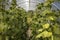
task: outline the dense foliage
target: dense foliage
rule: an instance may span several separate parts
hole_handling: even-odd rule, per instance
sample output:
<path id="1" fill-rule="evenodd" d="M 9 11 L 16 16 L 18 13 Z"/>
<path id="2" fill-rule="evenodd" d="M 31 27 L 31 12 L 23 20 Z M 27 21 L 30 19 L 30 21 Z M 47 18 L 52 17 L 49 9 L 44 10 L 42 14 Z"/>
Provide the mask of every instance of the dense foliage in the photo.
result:
<path id="1" fill-rule="evenodd" d="M 51 10 L 51 3 L 55 1 L 51 0 L 49 0 L 43 3 L 37 5 L 37 9 L 34 11 L 29 11 L 27 12 L 23 9 L 19 7 L 17 9 L 16 4 L 16 0 L 13 0 L 12 3 L 11 7 L 9 7 L 11 8 L 7 10 L 3 9 L 6 8 L 4 6 L 6 5 L 0 4 L 0 40 L 59 40 L 60 38 L 60 31 L 59 33 L 60 27 L 59 29 L 60 25 L 60 11 Z M 0 2 L 2 2 L 1 0 Z"/>

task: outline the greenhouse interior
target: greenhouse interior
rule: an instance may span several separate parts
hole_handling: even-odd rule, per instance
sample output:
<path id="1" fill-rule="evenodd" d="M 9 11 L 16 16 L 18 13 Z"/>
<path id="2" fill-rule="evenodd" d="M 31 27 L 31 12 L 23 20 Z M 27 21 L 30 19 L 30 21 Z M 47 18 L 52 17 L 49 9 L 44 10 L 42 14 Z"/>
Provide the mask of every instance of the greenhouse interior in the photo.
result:
<path id="1" fill-rule="evenodd" d="M 60 0 L 0 0 L 0 40 L 60 40 Z"/>

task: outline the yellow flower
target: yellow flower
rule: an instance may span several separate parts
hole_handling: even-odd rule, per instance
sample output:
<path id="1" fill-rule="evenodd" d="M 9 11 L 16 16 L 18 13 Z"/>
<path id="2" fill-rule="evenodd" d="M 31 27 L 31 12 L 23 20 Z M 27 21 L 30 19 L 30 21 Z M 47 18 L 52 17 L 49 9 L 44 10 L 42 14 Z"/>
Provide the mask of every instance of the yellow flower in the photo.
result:
<path id="1" fill-rule="evenodd" d="M 44 31 L 43 32 L 37 35 L 36 38 L 37 38 L 44 37 L 42 38 L 51 37 L 52 36 L 52 32 Z"/>
<path id="2" fill-rule="evenodd" d="M 45 14 L 49 13 L 48 14 L 52 13 L 53 12 L 49 9 L 47 9 L 42 12 Z"/>
<path id="3" fill-rule="evenodd" d="M 39 29 L 38 32 L 42 32 L 43 30 L 44 29 Z"/>
<path id="4" fill-rule="evenodd" d="M 27 20 L 28 23 L 31 23 L 32 20 L 33 19 L 28 17 Z"/>
<path id="5" fill-rule="evenodd" d="M 52 32 L 45 31 L 41 33 L 44 34 L 42 36 L 43 38 L 50 37 L 52 36 Z"/>
<path id="6" fill-rule="evenodd" d="M 48 32 L 48 37 L 52 36 L 52 32 Z"/>
<path id="7" fill-rule="evenodd" d="M 50 20 L 54 20 L 54 19 L 51 15 L 49 18 Z"/>
<path id="8" fill-rule="evenodd" d="M 50 24 L 49 26 L 49 23 L 47 23 L 41 26 L 44 28 L 49 28 Z"/>
<path id="9" fill-rule="evenodd" d="M 48 31 L 45 31 L 41 33 L 43 34 L 42 37 L 44 38 L 48 36 Z"/>
<path id="10" fill-rule="evenodd" d="M 36 38 L 38 38 L 42 37 L 42 33 L 41 33 L 37 35 Z"/>

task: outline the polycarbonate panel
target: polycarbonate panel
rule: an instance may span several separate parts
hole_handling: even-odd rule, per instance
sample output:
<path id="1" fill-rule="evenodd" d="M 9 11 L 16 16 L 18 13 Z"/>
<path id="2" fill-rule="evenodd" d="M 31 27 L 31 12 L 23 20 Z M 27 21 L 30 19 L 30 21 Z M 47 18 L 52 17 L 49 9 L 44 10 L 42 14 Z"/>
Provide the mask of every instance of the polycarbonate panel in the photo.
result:
<path id="1" fill-rule="evenodd" d="M 24 3 L 24 5 L 28 4 L 29 6 L 29 2 L 23 2 L 21 3 L 16 3 L 19 5 L 23 5 Z"/>
<path id="2" fill-rule="evenodd" d="M 46 0 L 37 0 L 38 3 L 42 3 Z"/>
<path id="3" fill-rule="evenodd" d="M 13 0 L 9 0 L 7 1 L 11 3 L 12 1 Z"/>
<path id="4" fill-rule="evenodd" d="M 53 10 L 57 11 L 58 9 L 54 6 L 52 5 L 51 11 L 52 10 Z"/>
<path id="5" fill-rule="evenodd" d="M 35 10 L 37 4 L 35 3 L 30 3 L 29 8 L 29 10 Z"/>
<path id="6" fill-rule="evenodd" d="M 25 9 L 27 11 L 29 8 L 29 2 L 27 0 L 26 2 L 18 3 L 18 6 Z"/>
<path id="7" fill-rule="evenodd" d="M 19 2 L 19 4 L 22 3 L 29 2 L 29 0 L 16 0 L 18 4 Z"/>
<path id="8" fill-rule="evenodd" d="M 19 5 L 19 6 L 27 10 L 29 9 L 29 5 L 27 4 L 23 4 Z"/>
<path id="9" fill-rule="evenodd" d="M 28 11 L 29 10 L 34 10 L 35 9 L 37 4 L 40 3 L 44 2 L 44 0 L 17 0 L 18 7 L 19 6 L 23 8 Z"/>
<path id="10" fill-rule="evenodd" d="M 6 0 L 7 5 L 6 3 L 5 6 L 6 4 L 5 8 L 7 11 L 10 7 L 12 2 L 12 0 Z"/>
<path id="11" fill-rule="evenodd" d="M 36 3 L 38 1 L 36 0 L 28 0 L 31 2 Z"/>
<path id="12" fill-rule="evenodd" d="M 54 2 L 53 5 L 54 6 L 58 9 L 60 10 L 60 2 Z"/>

